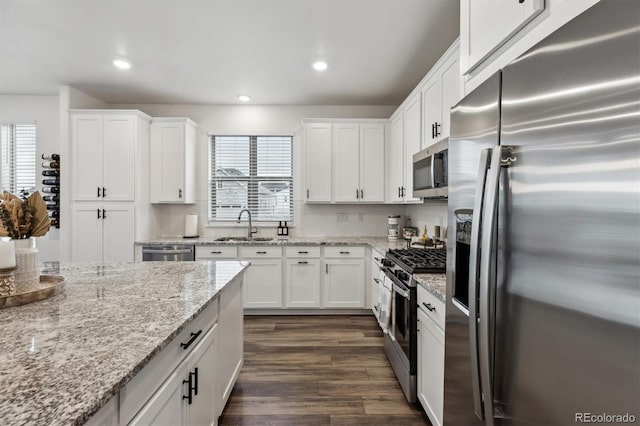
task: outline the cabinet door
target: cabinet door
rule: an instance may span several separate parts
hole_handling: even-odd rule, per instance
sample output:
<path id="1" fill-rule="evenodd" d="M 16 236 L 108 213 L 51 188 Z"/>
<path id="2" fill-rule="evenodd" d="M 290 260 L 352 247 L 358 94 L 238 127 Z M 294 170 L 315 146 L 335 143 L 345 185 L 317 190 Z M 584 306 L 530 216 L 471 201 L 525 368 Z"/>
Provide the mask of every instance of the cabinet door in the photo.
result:
<path id="1" fill-rule="evenodd" d="M 105 115 L 103 119 L 103 129 L 104 135 L 103 144 L 103 185 L 104 191 L 103 196 L 104 200 L 123 201 L 134 201 L 136 130 L 136 117 L 129 115 Z"/>
<path id="2" fill-rule="evenodd" d="M 421 309 L 418 309 L 418 384 L 418 397 L 421 403 L 434 426 L 442 426 L 443 404 L 444 370 L 444 332 L 437 326 L 435 322 L 426 316 Z"/>
<path id="3" fill-rule="evenodd" d="M 184 123 L 159 122 L 151 124 L 151 162 L 150 166 L 151 178 L 151 203 L 158 203 L 167 202 L 174 203 L 181 203 L 183 199 L 184 175 L 184 147 L 185 127 Z"/>
<path id="4" fill-rule="evenodd" d="M 335 308 L 360 308 L 364 307 L 365 292 L 364 285 L 364 260 L 360 259 L 346 259 L 342 260 L 325 260 L 325 269 L 323 291 L 324 307 Z"/>
<path id="5" fill-rule="evenodd" d="M 286 272 L 285 290 L 286 298 L 285 306 L 293 308 L 315 308 L 320 307 L 320 259 L 288 259 L 285 264 Z"/>
<path id="6" fill-rule="evenodd" d="M 278 308 L 282 307 L 282 263 L 281 259 L 247 259 L 252 263 L 245 274 L 245 308 Z"/>
<path id="7" fill-rule="evenodd" d="M 220 295 L 220 307 L 218 323 L 218 341 L 222 343 L 217 346 L 216 364 L 217 368 L 216 382 L 217 386 L 217 401 L 216 405 L 218 416 L 221 415 L 233 389 L 243 363 L 243 348 L 244 336 L 243 321 L 244 315 L 243 302 L 243 282 L 241 278 L 235 283 L 226 286 Z"/>
<path id="8" fill-rule="evenodd" d="M 392 119 L 390 141 L 388 155 L 389 162 L 388 195 L 388 201 L 395 202 L 402 202 L 403 198 L 401 194 L 404 178 L 404 117 L 402 112 Z"/>
<path id="9" fill-rule="evenodd" d="M 544 0 L 531 0 L 522 2 L 511 0 L 461 0 L 461 57 L 462 73 L 467 73 L 520 30 L 525 25 L 544 10 L 545 4 Z"/>
<path id="10" fill-rule="evenodd" d="M 350 123 L 346 124 L 340 123 L 332 125 L 332 142 L 333 174 L 333 200 L 337 202 L 355 202 L 359 200 L 360 183 L 359 180 L 359 162 L 360 158 L 359 149 L 360 145 L 359 138 L 359 125 Z"/>
<path id="11" fill-rule="evenodd" d="M 413 197 L 413 155 L 420 151 L 421 141 L 422 116 L 421 111 L 421 93 L 417 93 L 407 106 L 404 113 L 405 127 L 404 144 L 405 142 L 404 173 L 404 188 L 403 195 L 404 201 L 417 201 L 418 199 Z"/>
<path id="12" fill-rule="evenodd" d="M 384 124 L 370 124 L 360 124 L 360 190 L 360 202 L 384 202 L 385 172 L 384 173 L 385 165 L 384 161 L 385 153 L 385 128 Z"/>
<path id="13" fill-rule="evenodd" d="M 218 326 L 214 325 L 205 335 L 197 346 L 193 350 L 186 360 L 187 372 L 186 380 L 191 375 L 192 396 L 191 405 L 186 402 L 187 412 L 187 424 L 195 426 L 207 426 L 215 424 L 218 416 L 216 404 L 217 400 L 216 393 L 216 361 L 215 357 L 217 340 L 217 330 Z"/>
<path id="14" fill-rule="evenodd" d="M 451 107 L 455 105 L 461 98 L 461 89 L 463 82 L 460 72 L 459 56 L 454 54 L 448 61 L 443 64 L 440 75 L 441 81 L 441 107 L 442 125 L 438 140 L 448 138 L 450 133 L 450 113 Z"/>
<path id="15" fill-rule="evenodd" d="M 81 114 L 72 116 L 72 135 L 73 157 L 72 162 L 73 200 L 99 200 L 98 190 L 100 187 L 100 194 L 103 184 L 103 120 L 102 115 L 90 115 Z"/>
<path id="16" fill-rule="evenodd" d="M 103 261 L 107 262 L 130 261 L 134 260 L 134 206 L 130 204 L 117 205 L 119 204 L 103 203 Z"/>
<path id="17" fill-rule="evenodd" d="M 186 376 L 186 370 L 183 364 L 176 369 L 129 424 L 131 426 L 164 425 L 178 426 L 187 424 L 185 411 L 186 403 L 183 403 L 183 396 L 186 396 L 188 391 L 187 384 L 182 382 Z"/>
<path id="18" fill-rule="evenodd" d="M 84 205 L 77 205 L 73 207 L 73 223 L 72 232 L 73 236 L 72 253 L 72 261 L 102 261 L 103 237 L 102 203 L 96 204 L 92 203 Z"/>
<path id="19" fill-rule="evenodd" d="M 324 123 L 305 124 L 305 162 L 304 166 L 305 174 L 305 199 L 309 202 L 330 202 L 332 199 L 331 191 L 332 187 L 331 170 L 332 164 L 331 147 L 332 149 L 331 132 L 332 124 Z"/>
<path id="20" fill-rule="evenodd" d="M 438 138 L 436 134 L 434 126 L 437 124 L 442 125 L 441 114 L 440 83 L 439 75 L 435 75 L 425 83 L 422 89 L 423 115 L 423 134 L 421 148 L 425 148 L 437 142 Z M 442 133 L 442 126 L 439 128 Z"/>

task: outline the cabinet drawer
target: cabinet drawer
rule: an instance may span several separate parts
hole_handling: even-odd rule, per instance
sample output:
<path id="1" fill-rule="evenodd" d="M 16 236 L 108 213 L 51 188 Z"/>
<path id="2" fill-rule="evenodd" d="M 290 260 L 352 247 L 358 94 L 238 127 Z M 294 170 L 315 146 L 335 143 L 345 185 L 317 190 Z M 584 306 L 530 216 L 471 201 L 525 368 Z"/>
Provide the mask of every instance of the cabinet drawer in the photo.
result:
<path id="1" fill-rule="evenodd" d="M 185 359 L 204 337 L 209 329 L 214 325 L 218 318 L 219 301 L 217 297 L 197 316 L 189 323 L 184 328 L 170 343 L 151 359 L 149 363 L 139 372 L 133 378 L 120 392 L 120 424 L 128 424 L 151 396 L 150 390 L 158 389 L 176 367 Z M 187 347 L 182 347 L 187 344 Z"/>
<path id="2" fill-rule="evenodd" d="M 239 252 L 240 258 L 278 258 L 282 257 L 282 247 L 259 247 L 240 247 Z"/>
<path id="3" fill-rule="evenodd" d="M 320 247 L 305 247 L 301 246 L 299 247 L 285 247 L 285 256 L 289 258 L 320 258 Z"/>
<path id="4" fill-rule="evenodd" d="M 417 284 L 417 291 L 418 307 L 424 311 L 443 331 L 445 327 L 445 304 L 440 300 L 419 284 Z"/>
<path id="5" fill-rule="evenodd" d="M 233 246 L 196 246 L 196 260 L 209 259 L 227 259 L 231 258 L 233 259 L 237 258 L 237 247 Z"/>
<path id="6" fill-rule="evenodd" d="M 365 247 L 362 246 L 356 247 L 343 246 L 345 247 L 324 247 L 324 256 L 327 258 L 364 258 L 365 252 Z"/>

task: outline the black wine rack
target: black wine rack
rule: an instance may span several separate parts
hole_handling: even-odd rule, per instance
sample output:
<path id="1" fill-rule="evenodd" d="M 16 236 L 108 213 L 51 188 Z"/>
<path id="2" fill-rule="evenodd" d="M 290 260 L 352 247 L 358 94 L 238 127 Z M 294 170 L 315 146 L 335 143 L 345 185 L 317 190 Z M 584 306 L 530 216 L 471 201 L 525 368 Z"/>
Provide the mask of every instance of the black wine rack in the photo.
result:
<path id="1" fill-rule="evenodd" d="M 42 193 L 51 222 L 52 226 L 58 229 L 60 228 L 60 154 L 42 154 L 42 174 L 43 178 L 42 183 L 43 184 Z"/>

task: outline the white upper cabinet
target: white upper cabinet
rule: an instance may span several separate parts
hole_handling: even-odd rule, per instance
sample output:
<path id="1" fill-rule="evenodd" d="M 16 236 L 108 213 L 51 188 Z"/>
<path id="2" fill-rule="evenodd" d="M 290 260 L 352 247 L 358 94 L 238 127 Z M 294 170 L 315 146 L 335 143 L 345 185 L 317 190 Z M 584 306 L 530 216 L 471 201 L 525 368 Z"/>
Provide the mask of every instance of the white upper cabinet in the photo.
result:
<path id="1" fill-rule="evenodd" d="M 397 111 L 391 118 L 391 139 L 387 155 L 388 161 L 387 168 L 388 172 L 387 201 L 393 203 L 406 203 L 419 202 L 420 200 L 412 197 L 413 167 L 413 155 L 420 150 L 421 134 L 421 111 L 420 92 L 417 92 L 401 106 L 401 110 Z"/>
<path id="2" fill-rule="evenodd" d="M 461 24 L 460 33 L 461 59 L 461 70 L 463 74 L 468 73 L 487 57 L 512 37 L 524 26 L 544 10 L 545 6 L 545 0 L 461 0 Z"/>
<path id="3" fill-rule="evenodd" d="M 396 115 L 391 118 L 391 131 L 390 142 L 387 156 L 388 162 L 387 166 L 388 170 L 388 195 L 387 200 L 391 202 L 398 203 L 403 202 L 402 192 L 402 188 L 404 181 L 404 163 L 405 159 L 404 152 L 404 111 L 399 111 Z"/>
<path id="4" fill-rule="evenodd" d="M 71 112 L 72 140 L 72 192 L 74 201 L 135 201 L 135 179 L 136 149 L 138 126 L 147 125 L 150 117 L 135 111 L 123 111 L 77 110 Z"/>
<path id="5" fill-rule="evenodd" d="M 304 166 L 306 186 L 305 200 L 308 202 L 323 203 L 381 203 L 385 201 L 384 193 L 385 181 L 385 120 L 368 120 L 356 121 L 336 120 L 331 123 L 321 123 L 309 122 L 305 123 L 305 162 Z M 331 159 L 327 166 L 327 158 Z"/>
<path id="6" fill-rule="evenodd" d="M 421 147 L 425 148 L 441 140 L 449 137 L 450 129 L 450 109 L 461 99 L 463 91 L 463 80 L 461 76 L 459 65 L 459 47 L 456 41 L 431 71 L 427 80 L 422 83 L 421 87 L 423 107 L 423 134 Z"/>
<path id="7" fill-rule="evenodd" d="M 332 198 L 332 182 L 331 178 L 332 170 L 332 157 L 331 153 L 332 145 L 332 125 L 329 123 L 309 123 L 304 126 L 305 165 L 304 169 L 306 186 L 304 195 L 307 202 L 331 202 Z"/>
<path id="8" fill-rule="evenodd" d="M 404 118 L 405 129 L 404 146 L 405 155 L 404 162 L 404 183 L 402 193 L 405 202 L 419 201 L 419 199 L 413 198 L 413 155 L 420 151 L 421 147 L 421 131 L 422 127 L 421 112 L 421 93 L 418 91 L 409 101 L 405 107 Z"/>
<path id="9" fill-rule="evenodd" d="M 385 157 L 385 125 L 381 123 L 365 123 L 360 125 L 360 201 L 369 203 L 385 201 Z"/>
<path id="10" fill-rule="evenodd" d="M 151 203 L 167 203 L 178 204 L 195 202 L 196 194 L 195 182 L 196 178 L 196 131 L 197 125 L 192 121 L 186 118 L 154 118 L 151 127 L 150 167 Z"/>
<path id="11" fill-rule="evenodd" d="M 356 123 L 333 123 L 332 140 L 333 172 L 334 181 L 333 196 L 333 200 L 337 202 L 357 202 L 360 198 L 360 179 L 359 172 L 360 150 L 360 144 L 359 125 Z"/>

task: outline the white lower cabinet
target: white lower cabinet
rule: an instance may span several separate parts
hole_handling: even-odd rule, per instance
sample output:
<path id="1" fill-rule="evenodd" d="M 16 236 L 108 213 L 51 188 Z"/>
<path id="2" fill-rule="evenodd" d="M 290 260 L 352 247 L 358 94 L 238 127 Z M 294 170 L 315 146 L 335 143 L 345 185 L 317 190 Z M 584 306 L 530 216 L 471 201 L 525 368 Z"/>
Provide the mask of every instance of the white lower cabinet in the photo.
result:
<path id="1" fill-rule="evenodd" d="M 292 308 L 320 308 L 320 259 L 305 259 L 287 259 L 285 262 L 286 275 L 285 280 L 285 306 Z"/>
<path id="2" fill-rule="evenodd" d="M 73 208 L 73 216 L 74 226 L 72 232 L 73 244 L 72 256 L 74 261 L 134 261 L 134 230 L 135 226 L 134 207 L 133 203 L 78 203 Z"/>
<path id="3" fill-rule="evenodd" d="M 153 396 L 140 412 L 129 424 L 130 426 L 157 425 L 173 425 L 177 426 L 185 424 L 185 407 L 183 401 L 183 397 L 185 394 L 184 373 L 184 369 L 180 368 L 172 373 L 159 390 Z"/>
<path id="4" fill-rule="evenodd" d="M 444 366 L 444 332 L 420 307 L 418 310 L 418 375 L 417 386 L 418 398 L 434 426 L 442 426 L 443 406 Z"/>
<path id="5" fill-rule="evenodd" d="M 273 259 L 257 259 L 249 258 L 251 265 L 247 270 L 245 274 L 245 308 L 282 308 L 282 262 L 281 258 Z"/>
<path id="6" fill-rule="evenodd" d="M 323 291 L 323 306 L 330 308 L 360 308 L 364 307 L 365 300 L 364 277 L 364 259 L 325 259 L 325 269 Z"/>

